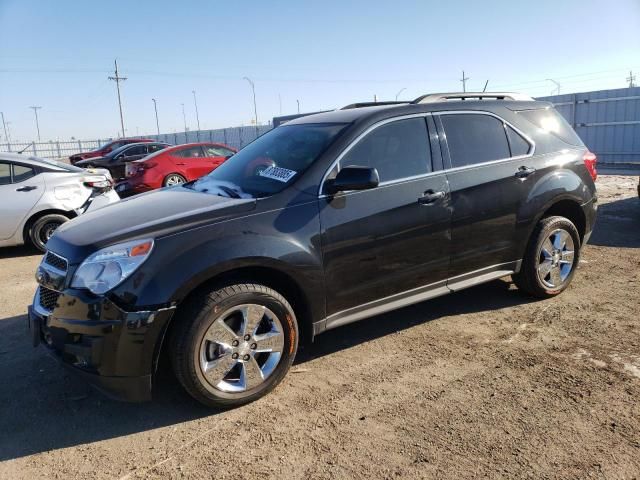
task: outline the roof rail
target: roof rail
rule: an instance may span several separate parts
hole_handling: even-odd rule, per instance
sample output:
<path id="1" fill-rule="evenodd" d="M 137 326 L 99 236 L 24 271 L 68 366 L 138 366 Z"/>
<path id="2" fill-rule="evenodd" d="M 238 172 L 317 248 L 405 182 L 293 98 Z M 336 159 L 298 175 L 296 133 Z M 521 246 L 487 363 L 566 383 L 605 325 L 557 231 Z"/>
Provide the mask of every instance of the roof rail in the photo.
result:
<path id="1" fill-rule="evenodd" d="M 412 103 L 405 101 L 381 101 L 377 102 L 361 102 L 350 104 L 339 109 L 342 110 L 360 108 L 367 107 L 376 106 L 395 105 Z"/>
<path id="2" fill-rule="evenodd" d="M 450 93 L 441 93 L 429 94 L 421 96 L 412 101 L 413 104 L 419 104 L 443 102 L 451 100 L 458 100 L 462 101 L 467 100 L 482 100 L 486 99 L 493 100 L 533 101 L 535 100 L 530 96 L 518 93 L 502 92 L 454 92 Z"/>

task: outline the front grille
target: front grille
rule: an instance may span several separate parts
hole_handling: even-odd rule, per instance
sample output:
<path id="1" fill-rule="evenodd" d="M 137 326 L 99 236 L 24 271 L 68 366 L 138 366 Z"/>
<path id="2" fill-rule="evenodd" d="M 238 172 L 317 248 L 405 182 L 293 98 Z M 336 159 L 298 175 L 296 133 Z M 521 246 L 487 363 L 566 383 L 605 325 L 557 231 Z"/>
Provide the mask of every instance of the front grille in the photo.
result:
<path id="1" fill-rule="evenodd" d="M 39 302 L 41 307 L 50 312 L 55 308 L 59 297 L 60 293 L 42 286 L 39 286 Z"/>
<path id="2" fill-rule="evenodd" d="M 52 252 L 47 252 L 45 259 L 45 263 L 52 266 L 61 271 L 66 272 L 68 267 L 68 264 L 66 259 L 60 256 L 59 256 Z"/>

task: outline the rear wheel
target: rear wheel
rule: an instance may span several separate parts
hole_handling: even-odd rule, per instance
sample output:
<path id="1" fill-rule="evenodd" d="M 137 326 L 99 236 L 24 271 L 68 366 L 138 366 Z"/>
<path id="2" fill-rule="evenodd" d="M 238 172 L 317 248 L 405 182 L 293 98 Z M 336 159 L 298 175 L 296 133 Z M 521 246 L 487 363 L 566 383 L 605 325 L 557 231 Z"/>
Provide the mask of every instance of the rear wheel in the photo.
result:
<path id="1" fill-rule="evenodd" d="M 39 250 L 43 252 L 46 250 L 46 244 L 58 227 L 69 220 L 69 218 L 60 214 L 49 214 L 41 217 L 34 222 L 29 231 L 29 237 L 33 245 Z"/>
<path id="2" fill-rule="evenodd" d="M 520 272 L 511 276 L 518 288 L 531 295 L 541 298 L 548 298 L 558 294 L 568 287 L 576 271 L 580 254 L 580 238 L 577 230 L 573 223 L 565 217 L 553 216 L 541 220 L 534 231 L 528 245 Z"/>
<path id="3" fill-rule="evenodd" d="M 252 284 L 236 284 L 214 290 L 190 301 L 182 307 L 178 314 L 170 342 L 170 356 L 176 376 L 184 387 L 195 399 L 208 406 L 227 408 L 235 407 L 255 400 L 267 394 L 284 378 L 295 356 L 298 343 L 298 329 L 295 315 L 287 300 L 274 290 L 262 285 Z"/>
<path id="4" fill-rule="evenodd" d="M 167 175 L 164 180 L 163 185 L 163 186 L 168 187 L 179 185 L 186 183 L 186 178 L 183 176 L 179 174 L 174 173 Z"/>

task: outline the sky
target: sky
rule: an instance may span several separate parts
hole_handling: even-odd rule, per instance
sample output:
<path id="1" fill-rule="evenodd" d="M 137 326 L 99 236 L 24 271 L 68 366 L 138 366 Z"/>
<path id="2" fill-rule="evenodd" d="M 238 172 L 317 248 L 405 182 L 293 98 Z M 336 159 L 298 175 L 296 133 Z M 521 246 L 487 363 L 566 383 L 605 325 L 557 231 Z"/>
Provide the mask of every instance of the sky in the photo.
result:
<path id="1" fill-rule="evenodd" d="M 157 100 L 160 133 L 184 132 L 183 104 L 188 129 L 197 129 L 193 90 L 196 94 L 201 130 L 251 124 L 254 114 L 251 86 L 243 77 L 250 77 L 255 85 L 258 120 L 262 124 L 281 114 L 301 112 L 333 109 L 358 101 L 410 99 L 429 92 L 461 91 L 462 69 L 468 78 L 466 90 L 481 90 L 489 79 L 488 90 L 517 91 L 537 96 L 549 95 L 555 88 L 549 77 L 560 83 L 562 93 L 626 87 L 632 69 L 640 86 L 640 0 L 510 0 L 278 1 L 143 1 L 0 0 L 0 109 L 8 123 L 12 141 L 32 141 L 37 137 L 33 106 L 37 106 L 42 141 L 117 137 L 120 130 L 116 85 L 106 77 L 113 76 L 114 59 L 118 60 L 120 75 L 128 78 L 120 84 L 127 136 L 157 133 L 152 98 Z M 0 124 L 0 144 L 6 141 Z"/>

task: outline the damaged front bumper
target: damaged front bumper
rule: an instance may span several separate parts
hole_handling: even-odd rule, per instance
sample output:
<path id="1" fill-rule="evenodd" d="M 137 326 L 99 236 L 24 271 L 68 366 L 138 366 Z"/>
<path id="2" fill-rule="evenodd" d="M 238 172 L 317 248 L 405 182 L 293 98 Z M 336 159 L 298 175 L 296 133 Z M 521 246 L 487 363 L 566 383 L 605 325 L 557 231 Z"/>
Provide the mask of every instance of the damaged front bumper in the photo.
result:
<path id="1" fill-rule="evenodd" d="M 100 390 L 112 397 L 128 401 L 145 401 L 151 399 L 152 377 L 165 329 L 174 311 L 174 307 L 132 312 L 125 311 L 107 298 L 95 296 L 82 290 L 69 290 L 58 292 L 41 285 L 36 292 L 33 305 L 29 306 L 28 325 L 33 345 L 44 344 L 62 364 L 81 375 Z"/>

